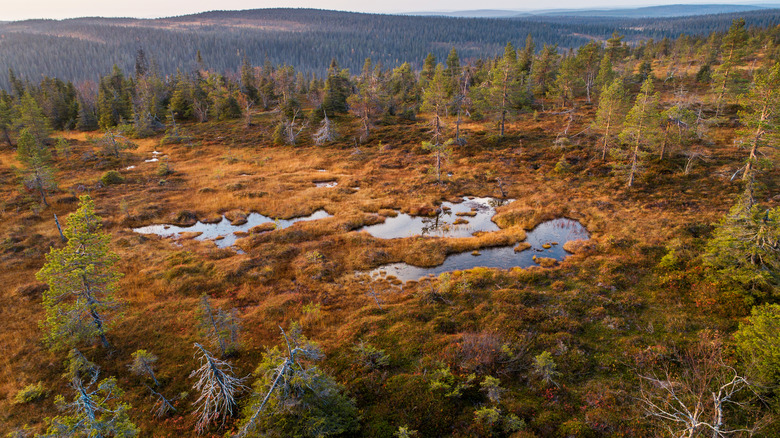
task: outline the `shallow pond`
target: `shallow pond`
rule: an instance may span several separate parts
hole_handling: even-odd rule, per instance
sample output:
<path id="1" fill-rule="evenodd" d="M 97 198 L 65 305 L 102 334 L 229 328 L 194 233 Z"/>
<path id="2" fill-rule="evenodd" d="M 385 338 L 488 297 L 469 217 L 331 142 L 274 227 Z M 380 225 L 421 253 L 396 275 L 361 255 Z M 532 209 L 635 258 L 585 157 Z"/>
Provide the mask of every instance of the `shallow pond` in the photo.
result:
<path id="1" fill-rule="evenodd" d="M 133 229 L 134 232 L 145 234 L 155 234 L 164 237 L 178 237 L 183 233 L 202 233 L 194 239 L 199 240 L 213 240 L 219 248 L 231 247 L 237 239 L 235 232 L 246 232 L 259 225 L 266 223 L 275 223 L 277 229 L 284 229 L 297 222 L 316 220 L 332 216 L 324 210 L 318 210 L 309 216 L 293 218 L 286 220 L 278 220 L 256 213 L 250 213 L 247 217 L 247 223 L 240 225 L 233 225 L 224 215 L 219 223 L 203 223 L 199 221 L 194 226 L 182 227 L 171 225 L 152 225 Z"/>
<path id="2" fill-rule="evenodd" d="M 333 181 L 325 181 L 321 182 L 315 182 L 315 186 L 319 188 L 332 188 L 337 186 L 339 182 Z"/>
<path id="3" fill-rule="evenodd" d="M 496 207 L 512 201 L 488 198 L 464 197 L 462 202 L 457 203 L 445 202 L 440 206 L 439 213 L 434 217 L 414 216 L 400 212 L 396 217 L 387 217 L 383 223 L 367 226 L 357 230 L 367 232 L 375 237 L 386 239 L 409 237 L 417 235 L 422 235 L 444 237 L 471 237 L 473 233 L 480 231 L 488 232 L 500 230 L 492 220 L 496 212 Z"/>
<path id="4" fill-rule="evenodd" d="M 404 263 L 395 263 L 382 266 L 369 272 L 372 277 L 377 278 L 393 276 L 402 281 L 417 280 L 430 275 L 437 276 L 442 273 L 479 267 L 509 269 L 515 267 L 527 267 L 535 265 L 533 256 L 550 258 L 561 261 L 569 254 L 562 248 L 565 243 L 572 240 L 588 240 L 590 236 L 586 228 L 576 220 L 561 218 L 541 223 L 531 231 L 527 232 L 526 242 L 532 246 L 528 249 L 520 252 L 514 252 L 514 245 L 501 247 L 487 248 L 479 250 L 479 255 L 474 255 L 470 252 L 448 255 L 443 264 L 430 268 L 418 267 Z"/>

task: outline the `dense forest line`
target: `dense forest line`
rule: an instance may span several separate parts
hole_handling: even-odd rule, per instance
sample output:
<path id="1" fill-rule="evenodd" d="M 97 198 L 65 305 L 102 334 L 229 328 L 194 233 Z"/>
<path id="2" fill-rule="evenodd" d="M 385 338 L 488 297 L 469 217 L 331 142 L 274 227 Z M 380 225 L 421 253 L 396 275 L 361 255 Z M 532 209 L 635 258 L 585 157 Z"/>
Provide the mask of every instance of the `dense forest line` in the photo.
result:
<path id="1" fill-rule="evenodd" d="M 33 81 L 10 72 L 8 91 L 0 91 L 1 282 L 0 313 L 9 330 L 0 332 L 6 359 L 0 371 L 0 430 L 14 437 L 145 436 L 474 437 L 777 436 L 780 428 L 777 386 L 780 381 L 780 199 L 776 149 L 780 123 L 780 29 L 752 27 L 735 18 L 724 31 L 630 44 L 618 32 L 569 50 L 528 37 L 519 45 L 504 43 L 500 55 L 467 59 L 453 46 L 442 57 L 428 52 L 418 70 L 409 63 L 390 66 L 367 57 L 354 72 L 332 59 L 321 77 L 286 63 L 242 61 L 236 71 L 221 71 L 196 58 L 191 69 L 165 76 L 145 50 L 135 50 L 129 73 L 116 66 L 90 84 L 49 77 Z M 434 267 L 454 253 L 476 257 L 496 245 L 525 251 L 526 232 L 553 218 L 578 219 L 590 230 L 590 240 L 544 243 L 528 268 L 462 270 L 409 282 L 369 277 L 366 272 L 397 262 Z M 497 207 L 492 220 L 501 230 L 460 238 L 414 236 L 384 240 L 360 230 L 404 213 L 435 219 L 443 202 L 466 194 L 515 200 Z M 190 233 L 175 241 L 136 233 L 133 228 L 148 224 L 245 223 L 251 210 L 276 218 L 237 235 L 236 248 L 221 248 Z M 328 217 L 282 229 L 280 219 L 306 216 L 323 209 Z M 573 256 L 560 263 L 543 252 L 560 244 Z M 458 217 L 467 223 L 476 211 Z"/>
<path id="2" fill-rule="evenodd" d="M 538 17 L 511 19 L 488 19 L 381 15 L 298 9 L 264 9 L 248 11 L 222 11 L 153 20 L 85 18 L 59 21 L 35 20 L 0 24 L 0 72 L 12 68 L 22 78 L 36 80 L 45 75 L 73 81 L 95 80 L 97 74 L 105 74 L 116 64 L 126 73 L 132 70 L 136 50 L 141 47 L 157 65 L 162 75 L 174 75 L 177 70 L 190 71 L 194 68 L 195 55 L 199 50 L 206 67 L 220 71 L 237 70 L 245 56 L 254 64 L 260 64 L 267 58 L 273 64 L 289 64 L 306 73 L 324 74 L 331 59 L 336 58 L 345 67 L 357 72 L 367 56 L 391 68 L 409 61 L 414 68 L 420 68 L 425 55 L 430 52 L 441 58 L 454 46 L 465 60 L 498 55 L 507 40 L 519 45 L 530 33 L 540 46 L 557 44 L 561 48 L 575 48 L 593 39 L 604 41 L 616 30 L 632 44 L 644 39 L 706 34 L 725 31 L 736 14 L 658 19 L 635 19 L 587 17 Z M 741 13 L 749 26 L 766 27 L 780 23 L 780 12 L 773 10 Z M 9 84 L 4 75 L 0 80 L 0 87 L 7 89 Z"/>

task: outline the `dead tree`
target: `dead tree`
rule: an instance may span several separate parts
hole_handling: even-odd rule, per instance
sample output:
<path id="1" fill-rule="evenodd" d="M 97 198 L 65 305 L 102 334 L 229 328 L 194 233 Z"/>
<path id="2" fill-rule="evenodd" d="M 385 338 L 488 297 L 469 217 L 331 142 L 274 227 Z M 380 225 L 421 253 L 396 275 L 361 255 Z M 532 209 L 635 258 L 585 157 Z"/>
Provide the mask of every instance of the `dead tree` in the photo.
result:
<path id="1" fill-rule="evenodd" d="M 337 136 L 334 127 L 334 123 L 328 118 L 326 113 L 324 111 L 324 118 L 321 123 L 319 128 L 313 135 L 312 137 L 316 145 L 322 145 L 327 142 L 331 142 L 335 140 Z"/>
<path id="2" fill-rule="evenodd" d="M 683 352 L 681 369 L 674 371 L 667 367 L 661 371 L 640 375 L 641 384 L 638 402 L 645 415 L 655 421 L 673 437 L 690 438 L 708 434 L 714 438 L 742 435 L 751 436 L 758 428 L 761 422 L 731 424 L 734 418 L 743 417 L 751 408 L 758 396 L 752 384 L 733 367 L 725 363 L 722 356 L 722 344 L 720 340 L 706 332 L 697 344 Z"/>
<path id="3" fill-rule="evenodd" d="M 192 414 L 197 417 L 196 430 L 200 435 L 210 424 L 216 423 L 221 416 L 223 425 L 226 418 L 233 415 L 233 412 L 237 405 L 237 395 L 247 387 L 242 383 L 246 378 L 238 378 L 234 376 L 233 369 L 229 363 L 216 358 L 199 344 L 195 342 L 196 354 L 201 366 L 190 374 L 191 378 L 196 376 L 197 380 L 192 388 L 201 394 L 198 399 L 193 403 L 196 407 Z"/>
<path id="4" fill-rule="evenodd" d="M 151 394 L 156 400 L 153 406 L 151 411 L 156 418 L 161 418 L 169 412 L 177 412 L 177 409 L 172 405 L 171 400 L 169 400 L 162 394 L 156 391 L 149 386 L 144 384 Z"/>
<path id="5" fill-rule="evenodd" d="M 130 371 L 134 374 L 141 377 L 148 376 L 154 382 L 155 386 L 159 386 L 159 382 L 156 378 L 153 368 L 153 364 L 158 360 L 157 356 L 142 349 L 140 349 L 132 354 L 133 361 L 129 366 Z"/>
<path id="6" fill-rule="evenodd" d="M 200 308 L 200 323 L 202 330 L 213 346 L 219 348 L 221 358 L 237 350 L 239 346 L 239 341 L 240 323 L 235 309 L 227 311 L 217 308 L 211 306 L 207 295 L 203 295 L 201 299 Z"/>

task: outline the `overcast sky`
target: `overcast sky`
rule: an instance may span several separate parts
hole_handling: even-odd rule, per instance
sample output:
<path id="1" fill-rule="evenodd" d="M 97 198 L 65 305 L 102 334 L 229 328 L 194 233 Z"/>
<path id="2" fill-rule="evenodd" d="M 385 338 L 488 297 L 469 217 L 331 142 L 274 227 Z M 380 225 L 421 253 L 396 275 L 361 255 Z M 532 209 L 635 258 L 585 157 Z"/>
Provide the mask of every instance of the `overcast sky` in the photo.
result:
<path id="1" fill-rule="evenodd" d="M 6 21 L 33 18 L 65 18 L 89 16 L 122 17 L 162 17 L 187 14 L 213 10 L 232 10 L 277 7 L 299 7 L 350 11 L 391 13 L 415 11 L 444 11 L 486 9 L 508 9 L 515 10 L 576 8 L 644 6 L 660 4 L 723 3 L 733 4 L 758 3 L 749 1 L 709 0 L 624 0 L 620 1 L 594 0 L 586 3 L 581 0 L 560 0 L 553 2 L 542 2 L 530 0 L 485 0 L 478 2 L 471 0 L 403 0 L 377 1 L 353 0 L 185 0 L 0 0 L 0 20 Z"/>

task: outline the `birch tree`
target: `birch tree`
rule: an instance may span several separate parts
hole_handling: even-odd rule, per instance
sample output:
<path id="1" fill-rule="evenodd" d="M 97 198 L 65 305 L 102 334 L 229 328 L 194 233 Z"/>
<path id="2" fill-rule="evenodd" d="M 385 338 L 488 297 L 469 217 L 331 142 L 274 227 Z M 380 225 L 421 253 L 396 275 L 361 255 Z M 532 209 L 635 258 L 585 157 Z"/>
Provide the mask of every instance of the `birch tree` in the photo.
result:
<path id="1" fill-rule="evenodd" d="M 121 275 L 115 267 L 119 257 L 109 249 L 110 236 L 101 231 L 101 218 L 94 213 L 94 201 L 87 195 L 80 197 L 80 208 L 69 216 L 64 233 L 68 243 L 62 248 L 52 248 L 46 256 L 46 263 L 36 275 L 39 280 L 49 284 L 49 289 L 42 295 L 46 318 L 41 324 L 47 329 L 46 340 L 52 348 L 58 349 L 71 347 L 78 343 L 98 339 L 107 350 L 111 347 L 106 335 L 112 323 L 110 315 L 120 304 L 114 297 Z"/>

